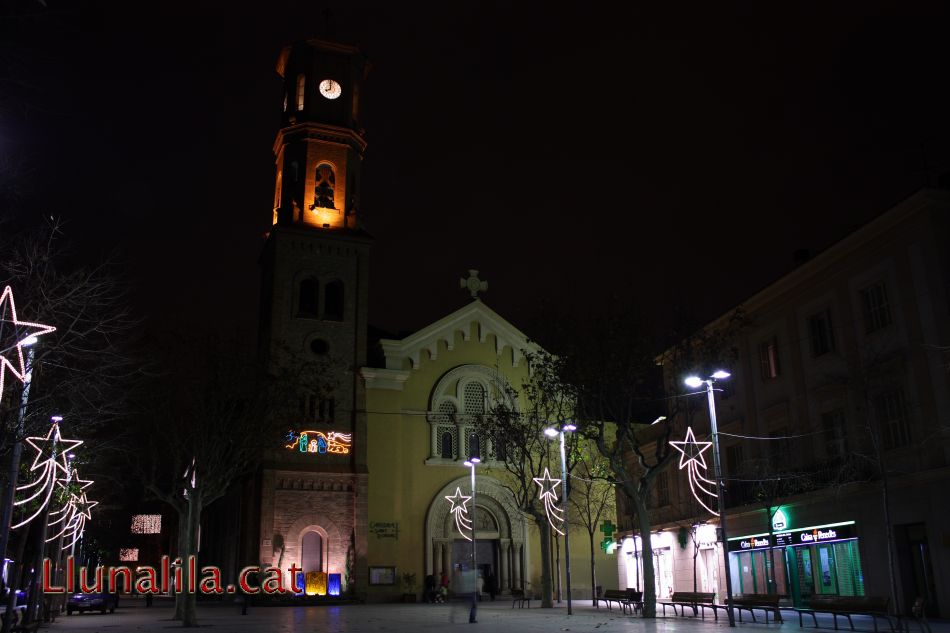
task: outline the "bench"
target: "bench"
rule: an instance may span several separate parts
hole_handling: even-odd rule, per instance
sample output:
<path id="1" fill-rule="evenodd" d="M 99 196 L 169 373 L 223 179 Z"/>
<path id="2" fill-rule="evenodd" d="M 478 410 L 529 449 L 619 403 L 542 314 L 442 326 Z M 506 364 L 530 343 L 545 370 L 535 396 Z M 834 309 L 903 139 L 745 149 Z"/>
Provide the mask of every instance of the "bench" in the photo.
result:
<path id="1" fill-rule="evenodd" d="M 512 599 L 512 610 L 517 603 L 520 608 L 524 608 L 526 604 L 529 609 L 530 607 L 530 602 L 532 598 L 532 595 L 520 589 L 512 589 L 511 593 Z"/>
<path id="2" fill-rule="evenodd" d="M 676 614 L 676 606 L 680 607 L 680 615 L 685 615 L 685 608 L 689 607 L 693 609 L 693 616 L 699 615 L 698 608 L 707 606 L 713 608 L 715 614 L 721 605 L 714 605 L 714 593 L 698 592 L 674 592 L 668 602 L 658 602 L 657 604 L 662 605 L 664 616 L 666 607 L 671 606 Z"/>
<path id="3" fill-rule="evenodd" d="M 600 600 L 607 604 L 608 610 L 612 610 L 611 603 L 616 602 L 625 614 L 628 608 L 634 613 L 642 611 L 642 592 L 635 589 L 626 589 L 624 590 L 607 590 L 602 596 L 598 597 L 598 604 Z"/>
<path id="4" fill-rule="evenodd" d="M 816 613 L 827 613 L 833 616 L 835 630 L 838 630 L 837 619 L 838 615 L 847 617 L 851 630 L 855 630 L 851 616 L 856 615 L 872 616 L 875 633 L 878 629 L 877 618 L 884 618 L 888 623 L 890 630 L 894 632 L 894 623 L 888 611 L 889 603 L 889 597 L 872 596 L 854 597 L 828 596 L 812 596 L 808 608 L 794 608 L 799 616 L 800 627 L 803 627 L 803 614 L 808 614 L 812 616 L 815 628 L 818 628 Z"/>
<path id="5" fill-rule="evenodd" d="M 755 623 L 757 620 L 753 609 L 760 609 L 765 613 L 766 625 L 769 621 L 769 612 L 774 613 L 774 622 L 783 622 L 781 615 L 779 604 L 781 596 L 774 594 L 746 594 L 733 596 L 733 607 L 739 614 L 739 621 L 742 622 L 742 610 L 748 610 Z M 724 604 L 721 608 L 725 608 Z"/>

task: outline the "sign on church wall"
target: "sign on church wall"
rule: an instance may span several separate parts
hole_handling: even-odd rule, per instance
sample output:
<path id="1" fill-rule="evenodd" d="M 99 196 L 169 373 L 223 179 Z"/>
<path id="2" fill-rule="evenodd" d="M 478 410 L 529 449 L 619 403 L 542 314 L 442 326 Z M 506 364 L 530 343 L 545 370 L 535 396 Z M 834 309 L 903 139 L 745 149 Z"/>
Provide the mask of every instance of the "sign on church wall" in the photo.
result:
<path id="1" fill-rule="evenodd" d="M 285 448 L 303 453 L 316 454 L 349 454 L 351 447 L 351 434 L 334 431 L 325 432 L 309 430 L 297 432 L 289 430 L 286 437 L 287 444 Z"/>
<path id="2" fill-rule="evenodd" d="M 384 539 L 389 538 L 398 540 L 399 534 L 399 522 L 370 522 L 369 527 L 370 533 L 374 534 L 379 539 Z"/>

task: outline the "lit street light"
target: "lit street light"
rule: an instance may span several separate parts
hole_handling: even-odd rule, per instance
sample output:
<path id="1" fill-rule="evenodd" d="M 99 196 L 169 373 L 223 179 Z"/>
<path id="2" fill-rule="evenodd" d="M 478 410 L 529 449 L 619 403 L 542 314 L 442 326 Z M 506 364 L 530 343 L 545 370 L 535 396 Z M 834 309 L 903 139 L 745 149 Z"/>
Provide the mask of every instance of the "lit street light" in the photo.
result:
<path id="1" fill-rule="evenodd" d="M 562 477 L 564 484 L 562 499 L 562 508 L 564 519 L 564 537 L 566 564 L 565 569 L 566 573 L 567 607 L 568 615 L 572 615 L 571 570 L 569 535 L 569 514 L 568 509 L 569 475 L 566 462 L 565 439 L 565 432 L 573 432 L 578 427 L 571 423 L 565 423 L 559 429 L 548 428 L 543 432 L 550 438 L 560 437 L 560 453 Z"/>
<path id="2" fill-rule="evenodd" d="M 720 524 L 720 539 L 723 551 L 727 599 L 726 604 L 730 628 L 735 626 L 730 566 L 728 558 L 728 548 L 725 507 L 723 491 L 721 464 L 713 384 L 716 380 L 722 380 L 730 377 L 730 373 L 722 370 L 718 370 L 705 380 L 695 376 L 689 376 L 684 381 L 686 385 L 692 388 L 698 388 L 705 383 L 708 403 L 713 449 L 714 464 Z"/>
<path id="3" fill-rule="evenodd" d="M 472 595 L 472 601 L 469 619 L 469 623 L 477 623 L 477 604 L 478 598 L 476 552 L 476 533 L 477 529 L 476 512 L 476 496 L 475 473 L 475 467 L 481 460 L 477 455 L 473 455 L 463 464 L 471 470 L 472 508 L 472 570 L 473 574 L 472 579 L 473 584 Z M 470 446 L 475 447 L 474 440 Z"/>

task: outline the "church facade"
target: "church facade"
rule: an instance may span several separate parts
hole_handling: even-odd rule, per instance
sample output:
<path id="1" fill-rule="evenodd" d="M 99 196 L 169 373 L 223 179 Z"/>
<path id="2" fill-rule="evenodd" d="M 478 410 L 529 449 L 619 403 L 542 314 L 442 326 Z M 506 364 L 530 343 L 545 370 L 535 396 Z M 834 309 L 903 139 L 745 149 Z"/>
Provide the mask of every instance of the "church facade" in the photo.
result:
<path id="1" fill-rule="evenodd" d="M 471 569 L 472 545 L 459 530 L 448 498 L 457 492 L 471 496 L 470 470 L 462 464 L 472 454 L 480 454 L 475 501 L 478 570 L 493 577 L 500 591 L 539 588 L 540 550 L 537 527 L 519 510 L 504 483 L 505 471 L 491 442 L 474 434 L 473 420 L 500 400 L 517 410 L 520 388 L 529 371 L 524 354 L 533 348 L 527 337 L 479 299 L 477 273 L 470 277 L 471 302 L 402 340 L 382 340 L 383 367 L 368 367 L 368 278 L 372 238 L 360 225 L 360 167 L 366 145 L 359 119 L 361 89 L 370 66 L 356 48 L 313 39 L 284 48 L 277 64 L 285 86 L 281 128 L 274 146 L 276 165 L 273 223 L 261 259 L 262 276 L 260 352 L 272 362 L 317 363 L 330 378 L 301 396 L 300 419 L 289 420 L 286 438 L 265 450 L 264 465 L 249 489 L 244 558 L 252 562 L 302 568 L 307 587 L 319 593 L 339 591 L 370 600 L 387 600 L 421 589 L 424 576 L 446 574 L 452 591 L 462 591 L 464 572 Z M 578 532 L 572 563 L 578 570 L 590 570 L 587 532 Z M 603 587 L 616 587 L 615 564 L 598 551 Z M 589 573 L 574 573 L 574 598 L 591 597 Z M 413 589 L 403 581 L 410 574 L 417 580 Z"/>

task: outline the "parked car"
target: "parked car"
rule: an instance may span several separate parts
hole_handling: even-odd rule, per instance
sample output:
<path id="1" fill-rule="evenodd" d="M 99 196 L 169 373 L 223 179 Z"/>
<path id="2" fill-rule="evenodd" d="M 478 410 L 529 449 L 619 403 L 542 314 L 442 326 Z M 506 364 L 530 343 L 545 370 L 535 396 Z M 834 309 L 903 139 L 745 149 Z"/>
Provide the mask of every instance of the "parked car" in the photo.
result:
<path id="1" fill-rule="evenodd" d="M 74 593 L 68 599 L 66 607 L 67 615 L 71 615 L 75 611 L 82 613 L 84 611 L 93 611 L 97 610 L 104 614 L 107 612 L 113 613 L 118 605 L 119 597 L 117 593 L 97 592 L 99 593 Z"/>

